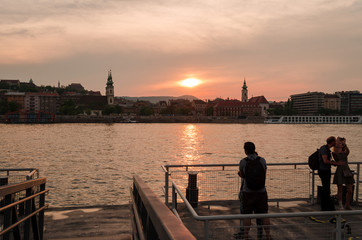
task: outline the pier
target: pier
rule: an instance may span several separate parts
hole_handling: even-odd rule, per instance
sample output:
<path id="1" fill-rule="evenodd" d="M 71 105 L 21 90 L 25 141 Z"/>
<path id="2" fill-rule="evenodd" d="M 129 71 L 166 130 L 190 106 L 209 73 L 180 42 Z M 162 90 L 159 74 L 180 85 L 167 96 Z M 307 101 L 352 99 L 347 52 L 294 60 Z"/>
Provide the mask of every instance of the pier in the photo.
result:
<path id="1" fill-rule="evenodd" d="M 0 210 L 4 213 L 1 218 L 1 239 L 84 239 L 88 240 L 111 239 L 241 239 L 242 226 L 241 221 L 245 218 L 255 219 L 256 215 L 246 215 L 240 214 L 240 203 L 238 199 L 240 184 L 240 179 L 237 174 L 239 164 L 196 164 L 194 165 L 168 165 L 162 166 L 164 173 L 164 195 L 160 196 L 144 182 L 140 176 L 134 176 L 130 194 L 130 204 L 113 206 L 91 206 L 60 208 L 52 208 L 46 205 L 45 196 L 48 191 L 45 187 L 46 179 L 39 176 L 37 169 L 22 169 L 23 175 L 13 174 L 16 169 L 3 169 L 0 173 L 3 185 L 0 186 L 1 200 L 13 198 L 13 203 L 3 203 Z M 269 198 L 269 214 L 258 214 L 258 218 L 267 217 L 271 219 L 271 232 L 273 239 L 353 239 L 362 237 L 362 211 L 360 207 L 361 194 L 359 187 L 361 182 L 360 175 L 360 168 L 361 162 L 349 162 L 350 167 L 354 170 L 354 177 L 356 181 L 353 199 L 353 211 L 342 211 L 323 212 L 319 211 L 317 188 L 320 184 L 318 176 L 308 168 L 306 163 L 288 163 L 268 164 L 267 178 L 266 182 Z M 257 228 L 253 219 L 250 233 L 251 239 L 257 239 Z M 37 186 L 31 195 L 23 197 L 15 193 L 14 189 L 30 193 L 33 186 Z M 22 214 L 18 211 L 29 206 L 31 211 L 27 210 Z M 332 184 L 332 196 L 336 191 L 336 187 Z M 11 197 L 5 197 L 12 194 L 16 194 Z"/>

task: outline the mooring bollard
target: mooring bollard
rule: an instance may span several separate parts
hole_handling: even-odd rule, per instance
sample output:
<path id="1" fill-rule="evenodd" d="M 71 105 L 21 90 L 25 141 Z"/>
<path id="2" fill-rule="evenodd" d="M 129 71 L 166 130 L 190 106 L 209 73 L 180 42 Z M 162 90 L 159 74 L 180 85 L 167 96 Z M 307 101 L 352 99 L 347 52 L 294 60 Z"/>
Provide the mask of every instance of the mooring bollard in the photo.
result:
<path id="1" fill-rule="evenodd" d="M 188 181 L 188 185 L 186 189 L 186 199 L 188 200 L 192 207 L 197 208 L 198 204 L 198 196 L 197 177 L 197 172 L 189 172 Z"/>

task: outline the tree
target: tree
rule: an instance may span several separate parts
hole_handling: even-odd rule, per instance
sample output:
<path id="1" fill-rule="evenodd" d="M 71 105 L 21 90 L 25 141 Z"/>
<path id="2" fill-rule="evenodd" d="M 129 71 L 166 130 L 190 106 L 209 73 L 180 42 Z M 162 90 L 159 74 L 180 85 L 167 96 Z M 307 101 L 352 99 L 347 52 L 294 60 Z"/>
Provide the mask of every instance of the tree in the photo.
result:
<path id="1" fill-rule="evenodd" d="M 75 115 L 79 114 L 83 112 L 83 108 L 79 106 L 76 105 L 74 101 L 70 99 L 71 100 L 67 100 L 60 108 L 60 114 L 65 115 Z"/>
<path id="2" fill-rule="evenodd" d="M 213 114 L 214 110 L 212 106 L 210 108 L 209 106 L 206 110 L 206 115 L 209 116 L 213 116 Z"/>
<path id="3" fill-rule="evenodd" d="M 2 115 L 9 112 L 14 112 L 20 110 L 21 106 L 19 103 L 12 101 L 8 102 L 7 100 L 4 100 L 0 101 L 0 114 Z"/>
<path id="4" fill-rule="evenodd" d="M 150 107 L 146 106 L 141 106 L 139 109 L 139 115 L 144 116 L 149 116 L 154 114 L 154 110 Z"/>

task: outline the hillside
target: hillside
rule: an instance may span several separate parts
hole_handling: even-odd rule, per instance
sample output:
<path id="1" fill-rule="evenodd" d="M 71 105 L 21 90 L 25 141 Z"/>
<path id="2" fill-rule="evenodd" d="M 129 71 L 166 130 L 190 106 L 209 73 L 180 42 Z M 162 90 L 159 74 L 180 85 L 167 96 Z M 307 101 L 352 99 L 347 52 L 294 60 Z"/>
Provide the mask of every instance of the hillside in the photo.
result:
<path id="1" fill-rule="evenodd" d="M 199 99 L 195 97 L 190 95 L 184 95 L 182 96 L 177 97 L 169 96 L 154 96 L 138 97 L 134 97 L 122 96 L 122 98 L 124 98 L 128 100 L 136 101 L 139 100 L 144 101 L 148 101 L 152 103 L 157 103 L 160 101 L 167 101 L 171 99 L 186 99 L 191 101 L 194 100 Z"/>

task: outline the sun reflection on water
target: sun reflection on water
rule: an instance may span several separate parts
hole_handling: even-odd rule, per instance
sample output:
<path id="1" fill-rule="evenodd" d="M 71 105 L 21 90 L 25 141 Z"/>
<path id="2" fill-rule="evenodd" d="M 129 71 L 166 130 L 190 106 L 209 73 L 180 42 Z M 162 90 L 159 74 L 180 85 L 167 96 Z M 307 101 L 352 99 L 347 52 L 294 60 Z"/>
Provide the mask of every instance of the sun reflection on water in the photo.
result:
<path id="1" fill-rule="evenodd" d="M 182 153 L 181 155 L 183 160 L 182 163 L 185 164 L 192 164 L 197 163 L 200 158 L 199 149 L 200 151 L 200 140 L 201 136 L 199 127 L 196 125 L 192 124 L 188 124 L 184 126 L 183 134 L 181 140 L 183 144 Z"/>

